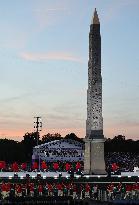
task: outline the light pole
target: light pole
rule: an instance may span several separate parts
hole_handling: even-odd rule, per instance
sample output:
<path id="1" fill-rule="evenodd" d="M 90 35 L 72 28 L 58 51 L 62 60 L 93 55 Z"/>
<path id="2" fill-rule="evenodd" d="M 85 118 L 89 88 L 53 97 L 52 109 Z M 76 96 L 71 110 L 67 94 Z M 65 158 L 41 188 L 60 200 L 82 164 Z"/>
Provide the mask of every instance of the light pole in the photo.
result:
<path id="1" fill-rule="evenodd" d="M 39 131 L 42 131 L 42 124 L 41 117 L 37 117 L 39 116 L 33 118 L 36 118 L 36 121 L 33 123 L 35 123 L 34 128 L 36 129 L 37 139 L 37 147 L 39 143 Z M 40 148 L 38 148 L 39 150 L 39 172 L 40 170 Z"/>
<path id="2" fill-rule="evenodd" d="M 39 137 L 39 131 L 42 131 L 42 124 L 41 117 L 33 117 L 37 119 L 36 120 L 34 123 L 35 123 L 34 128 L 37 130 L 35 130 L 37 134 L 37 145 L 38 147 Z"/>

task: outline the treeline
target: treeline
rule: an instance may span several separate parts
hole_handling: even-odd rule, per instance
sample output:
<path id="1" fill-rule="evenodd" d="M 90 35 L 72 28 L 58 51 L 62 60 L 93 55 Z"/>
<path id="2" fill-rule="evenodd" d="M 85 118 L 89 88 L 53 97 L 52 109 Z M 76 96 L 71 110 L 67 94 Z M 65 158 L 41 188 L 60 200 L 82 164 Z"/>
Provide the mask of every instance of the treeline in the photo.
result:
<path id="1" fill-rule="evenodd" d="M 8 139 L 0 139 L 0 161 L 5 161 L 10 163 L 13 162 L 30 162 L 32 158 L 33 148 L 34 147 L 37 145 L 37 138 L 38 140 L 38 145 L 43 144 L 51 141 L 63 139 L 59 133 L 51 134 L 49 133 L 43 136 L 42 139 L 39 138 L 36 132 L 32 132 L 34 133 L 27 133 L 23 136 L 23 140 L 20 142 Z M 72 133 L 65 136 L 64 139 L 71 139 L 82 142 L 82 139 L 78 138 L 74 133 Z"/>
<path id="2" fill-rule="evenodd" d="M 108 138 L 107 140 L 106 138 L 105 145 L 105 152 L 124 152 L 139 153 L 139 140 L 133 141 L 135 140 L 130 139 L 126 139 L 125 136 L 119 135 L 117 136 L 116 136 L 112 139 Z"/>
<path id="3" fill-rule="evenodd" d="M 23 136 L 23 140 L 20 142 L 8 139 L 0 139 L 0 161 L 4 161 L 3 160 L 10 163 L 13 162 L 17 161 L 18 162 L 30 162 L 32 157 L 33 147 L 37 145 L 37 138 L 38 140 L 38 144 L 43 144 L 54 140 L 58 140 L 63 139 L 59 133 L 51 134 L 49 133 L 43 136 L 42 139 L 38 138 L 38 136 L 36 132 L 32 133 L 27 133 Z M 105 142 L 105 152 L 126 152 L 139 153 L 139 140 L 135 141 L 130 139 L 125 139 L 125 136 L 119 135 L 117 136 L 116 136 L 112 139 L 108 138 Z M 83 139 L 79 138 L 73 133 L 72 133 L 65 136 L 64 139 L 71 139 L 84 143 Z"/>

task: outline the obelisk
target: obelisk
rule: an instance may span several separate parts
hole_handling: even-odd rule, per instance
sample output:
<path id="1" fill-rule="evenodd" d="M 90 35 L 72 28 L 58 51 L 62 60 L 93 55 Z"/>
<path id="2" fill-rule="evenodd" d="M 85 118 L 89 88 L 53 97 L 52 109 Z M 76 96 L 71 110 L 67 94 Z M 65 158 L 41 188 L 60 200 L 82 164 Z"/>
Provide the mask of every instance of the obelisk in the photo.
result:
<path id="1" fill-rule="evenodd" d="M 102 174 L 106 173 L 105 171 L 104 150 L 104 142 L 103 127 L 102 106 L 102 86 L 101 65 L 101 44 L 100 27 L 100 23 L 96 9 L 95 8 L 94 15 L 90 26 L 89 41 L 89 51 L 88 72 L 88 80 L 87 101 L 87 110 L 86 131 L 85 145 L 84 162 L 84 172 L 87 174 Z"/>

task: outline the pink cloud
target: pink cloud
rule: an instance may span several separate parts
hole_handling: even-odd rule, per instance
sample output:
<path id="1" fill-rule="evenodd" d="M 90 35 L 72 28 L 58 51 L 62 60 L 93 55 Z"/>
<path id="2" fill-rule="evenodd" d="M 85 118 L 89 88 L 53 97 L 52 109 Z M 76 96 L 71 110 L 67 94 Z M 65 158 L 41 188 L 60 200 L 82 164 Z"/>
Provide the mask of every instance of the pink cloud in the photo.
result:
<path id="1" fill-rule="evenodd" d="M 1 130 L 0 134 L 0 138 L 2 139 L 7 138 L 7 139 L 11 139 L 19 141 L 23 140 L 23 138 L 22 138 L 25 133 L 23 130 L 18 130 L 14 131 L 9 129 L 7 130 Z"/>
<path id="2" fill-rule="evenodd" d="M 47 131 L 44 131 L 43 134 L 45 134 L 49 132 L 50 133 L 60 133 L 62 137 L 66 136 L 66 135 L 71 133 L 75 133 L 78 137 L 83 138 L 85 137 L 85 129 L 83 128 L 67 128 L 59 129 L 51 128 L 49 129 L 48 127 Z"/>
<path id="3" fill-rule="evenodd" d="M 106 126 L 104 126 L 104 134 L 108 139 L 108 137 L 113 138 L 115 136 L 120 134 L 125 136 L 127 138 L 132 139 L 134 140 L 139 138 L 139 127 L 138 123 L 133 124 L 131 123 L 132 124 L 128 123 L 114 123 L 113 121 L 113 123 Z"/>
<path id="4" fill-rule="evenodd" d="M 42 130 L 44 131 L 39 134 L 42 136 L 45 134 L 50 133 L 54 134 L 52 133 L 60 133 L 62 137 L 66 136 L 67 134 L 74 133 L 79 137 L 84 138 L 85 136 L 85 129 L 83 128 L 65 128 L 61 129 L 51 128 L 49 130 L 49 128 L 46 130 Z M 32 130 L 17 130 L 19 129 L 12 131 L 14 130 L 8 129 L 10 130 L 1 130 L 0 133 L 0 138 L 6 138 L 20 141 L 23 140 L 23 135 L 28 132 L 30 133 L 34 131 Z"/>
<path id="5" fill-rule="evenodd" d="M 117 125 L 114 126 L 104 127 L 104 136 L 108 138 L 108 137 L 112 138 L 117 135 L 121 134 L 125 136 L 127 136 L 125 137 L 131 139 L 135 140 L 138 139 L 138 127 L 137 125 L 133 126 L 129 126 L 129 125 L 121 127 L 120 127 Z M 78 137 L 83 138 L 85 137 L 85 127 L 74 128 L 70 127 L 72 128 L 51 128 L 43 129 L 43 130 L 40 134 L 42 137 L 44 134 L 51 133 L 60 133 L 62 137 L 66 136 L 66 135 L 71 133 L 75 133 Z M 0 138 L 6 138 L 4 137 L 11 139 L 20 141 L 23 139 L 23 135 L 28 132 L 33 132 L 33 129 L 24 130 L 22 129 L 13 129 L 15 130 L 9 129 L 5 129 L 0 131 Z"/>
<path id="6" fill-rule="evenodd" d="M 83 60 L 81 58 L 69 53 L 61 52 L 54 52 L 42 53 L 38 53 L 24 52 L 26 53 L 21 53 L 20 56 L 22 59 L 29 61 L 43 61 L 54 60 L 58 60 L 71 61 L 76 62 L 83 63 Z"/>

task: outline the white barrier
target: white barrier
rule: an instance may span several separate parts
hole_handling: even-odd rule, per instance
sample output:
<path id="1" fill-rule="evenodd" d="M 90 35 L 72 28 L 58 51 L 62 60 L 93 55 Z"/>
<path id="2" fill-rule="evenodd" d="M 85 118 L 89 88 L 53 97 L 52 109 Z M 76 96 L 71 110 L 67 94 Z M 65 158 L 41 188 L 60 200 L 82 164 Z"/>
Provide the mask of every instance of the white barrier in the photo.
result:
<path id="1" fill-rule="evenodd" d="M 139 175 L 139 167 L 134 167 L 134 172 L 138 172 Z"/>
<path id="2" fill-rule="evenodd" d="M 137 176 L 138 177 L 139 176 L 139 172 L 121 172 L 121 176 L 128 176 L 126 177 Z"/>
<path id="3" fill-rule="evenodd" d="M 24 177 L 25 179 L 26 175 L 28 175 L 32 178 L 36 178 L 38 176 L 36 175 L 41 175 L 42 178 L 45 179 L 48 177 L 52 177 L 56 179 L 59 177 L 59 174 L 62 174 L 61 178 L 62 177 L 69 178 L 70 176 L 71 175 L 66 172 L 0 172 L 0 178 L 9 178 L 9 179 L 14 177 L 15 174 L 17 174 L 19 178 L 23 179 Z M 121 172 L 121 175 L 112 175 L 112 177 L 130 177 L 135 176 L 139 177 L 139 173 L 138 171 L 136 172 Z M 97 178 L 104 178 L 108 176 L 106 175 L 85 175 L 82 177 L 88 178 L 92 178 L 90 177 Z M 74 173 L 74 177 L 78 178 L 82 176 L 75 174 Z"/>
<path id="4" fill-rule="evenodd" d="M 27 176 L 25 175 L 28 175 L 33 178 L 38 177 L 36 176 L 40 174 L 43 178 L 50 177 L 58 178 L 60 173 L 61 175 L 62 173 L 62 177 L 69 177 L 70 175 L 66 172 L 0 172 L 0 178 L 4 178 L 8 177 L 9 178 L 13 178 L 16 173 L 18 176 L 19 177 L 22 179 L 23 178 Z"/>

